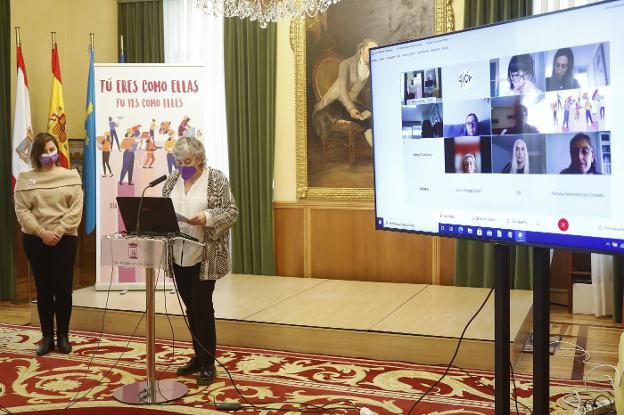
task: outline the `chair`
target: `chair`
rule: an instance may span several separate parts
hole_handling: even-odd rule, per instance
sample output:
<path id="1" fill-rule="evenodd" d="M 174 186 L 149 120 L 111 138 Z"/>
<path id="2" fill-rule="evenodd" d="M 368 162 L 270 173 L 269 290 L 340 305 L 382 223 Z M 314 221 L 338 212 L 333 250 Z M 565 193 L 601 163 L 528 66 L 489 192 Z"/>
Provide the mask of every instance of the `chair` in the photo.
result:
<path id="1" fill-rule="evenodd" d="M 336 118 L 328 115 L 325 121 L 330 126 L 325 134 L 318 134 L 321 141 L 322 147 L 323 160 L 327 161 L 327 153 L 330 148 L 337 147 L 342 147 L 347 149 L 347 154 L 349 165 L 353 167 L 356 157 L 356 148 L 357 138 L 364 139 L 364 128 L 360 125 L 349 119 Z M 331 51 L 325 53 L 318 58 L 313 68 L 312 75 L 312 87 L 317 103 L 322 98 L 338 77 L 339 68 L 340 62 L 344 59 L 339 55 Z"/>

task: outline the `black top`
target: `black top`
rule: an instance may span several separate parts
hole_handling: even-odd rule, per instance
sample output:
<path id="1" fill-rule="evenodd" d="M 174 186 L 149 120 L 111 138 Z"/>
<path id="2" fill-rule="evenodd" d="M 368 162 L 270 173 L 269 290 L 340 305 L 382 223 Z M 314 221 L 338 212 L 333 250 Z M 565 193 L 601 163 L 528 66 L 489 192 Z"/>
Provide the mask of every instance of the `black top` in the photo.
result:
<path id="1" fill-rule="evenodd" d="M 507 134 L 534 134 L 539 133 L 538 129 L 535 127 L 531 125 L 527 124 L 523 125 L 517 125 L 507 130 Z"/>
<path id="2" fill-rule="evenodd" d="M 575 78 L 571 77 L 565 78 L 562 81 L 555 77 L 547 77 L 546 80 L 546 90 L 549 91 L 576 89 L 580 88 L 580 84 Z"/>
<path id="3" fill-rule="evenodd" d="M 511 173 L 511 169 L 512 165 L 510 161 L 503 169 L 501 173 Z M 520 169 L 517 169 L 519 170 L 515 173 L 522 174 L 524 173 L 524 167 Z"/>
<path id="4" fill-rule="evenodd" d="M 581 173 L 580 173 L 575 170 L 573 170 L 571 166 L 561 171 L 560 174 L 583 174 Z M 586 174 L 592 174 L 599 175 L 602 173 L 597 172 L 596 169 L 595 164 L 592 164 L 590 168 Z"/>

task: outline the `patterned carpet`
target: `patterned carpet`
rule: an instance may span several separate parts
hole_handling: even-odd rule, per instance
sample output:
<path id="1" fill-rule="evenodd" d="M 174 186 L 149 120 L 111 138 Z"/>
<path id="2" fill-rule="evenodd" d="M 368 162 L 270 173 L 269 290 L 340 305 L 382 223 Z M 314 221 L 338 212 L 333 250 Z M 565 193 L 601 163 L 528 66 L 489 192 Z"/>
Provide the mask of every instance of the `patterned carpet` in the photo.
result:
<path id="1" fill-rule="evenodd" d="M 211 386 L 198 388 L 193 377 L 178 378 L 189 387 L 189 395 L 172 403 L 147 406 L 130 406 L 116 402 L 111 393 L 118 386 L 144 380 L 145 363 L 143 339 L 132 339 L 126 336 L 104 335 L 98 343 L 99 334 L 87 332 L 72 332 L 70 336 L 75 351 L 65 355 L 54 352 L 42 358 L 36 358 L 34 352 L 40 333 L 38 328 L 1 324 L 0 329 L 0 405 L 15 414 L 41 414 L 102 415 L 112 413 L 116 415 L 142 414 L 218 414 L 214 402 L 241 401 L 224 369 L 219 366 L 217 378 Z M 440 367 L 402 363 L 231 347 L 219 347 L 218 358 L 231 374 L 239 390 L 252 402 L 262 408 L 247 408 L 239 413 L 249 414 L 300 413 L 302 408 L 293 403 L 322 406 L 315 412 L 326 414 L 358 414 L 354 407 L 366 407 L 380 414 L 405 414 L 416 400 L 445 370 Z M 431 394 L 423 399 L 412 414 L 462 414 L 479 415 L 494 414 L 493 372 L 471 369 L 471 376 L 458 369 L 453 369 Z M 191 352 L 190 343 L 176 341 L 175 350 L 170 341 L 163 340 L 156 343 L 157 372 L 162 380 L 175 378 L 175 368 L 187 360 Z M 580 382 L 551 380 L 551 414 L 570 414 L 561 399 L 573 389 L 585 389 Z M 516 375 L 517 391 L 520 403 L 531 407 L 531 377 Z M 520 404 L 520 414 L 528 414 L 528 410 Z M 605 387 L 592 383 L 591 388 Z M 279 407 L 280 412 L 268 410 Z"/>

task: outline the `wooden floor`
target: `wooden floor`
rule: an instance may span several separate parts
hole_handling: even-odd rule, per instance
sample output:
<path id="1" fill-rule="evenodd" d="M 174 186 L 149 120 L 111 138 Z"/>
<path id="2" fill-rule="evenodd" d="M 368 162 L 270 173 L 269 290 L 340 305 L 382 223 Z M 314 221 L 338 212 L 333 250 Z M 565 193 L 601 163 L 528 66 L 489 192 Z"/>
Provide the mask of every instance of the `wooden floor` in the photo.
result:
<path id="1" fill-rule="evenodd" d="M 223 344 L 238 344 L 286 350 L 308 345 L 310 352 L 348 355 L 353 342 L 360 341 L 367 346 L 356 351 L 380 348 L 386 350 L 385 359 L 396 360 L 421 361 L 428 354 L 435 354 L 439 364 L 447 363 L 459 332 L 487 295 L 487 290 L 467 288 L 402 284 L 352 282 L 328 280 L 254 276 L 231 276 L 219 281 L 214 297 L 218 320 L 219 342 Z M 563 336 L 564 345 L 551 358 L 551 376 L 566 379 L 581 379 L 598 364 L 617 364 L 617 351 L 622 328 L 608 318 L 569 314 L 566 307 L 552 305 L 551 310 L 551 334 Z M 107 293 L 86 288 L 74 292 L 72 327 L 99 331 L 104 321 L 104 331 L 131 334 L 144 309 L 144 292 L 110 292 L 104 320 L 101 315 L 107 300 Z M 464 361 L 456 364 L 466 367 L 487 367 L 484 363 L 475 365 L 468 360 L 486 362 L 491 360 L 491 349 L 476 346 L 492 341 L 493 301 L 492 297 L 469 330 L 461 349 L 464 353 Z M 158 292 L 157 297 L 157 337 L 170 337 L 171 329 L 165 315 L 165 307 L 171 318 L 176 338 L 188 338 L 177 301 L 177 296 L 168 292 Z M 31 305 L 34 317 L 29 316 L 28 304 L 15 305 L 0 301 L 0 321 L 17 324 L 37 323 L 35 308 Z M 512 316 L 518 315 L 517 308 L 525 310 L 525 317 L 530 317 L 530 293 L 512 294 Z M 514 368 L 516 372 L 530 374 L 532 370 L 532 354 L 518 353 Z M 597 379 L 604 374 L 612 375 L 612 368 L 602 367 L 591 372 L 591 379 Z M 575 351 L 575 346 L 581 346 L 590 353 L 589 359 Z M 512 322 L 512 333 L 521 332 L 521 323 Z M 270 347 L 277 342 L 283 347 Z M 144 329 L 139 324 L 139 334 Z M 472 355 L 466 358 L 465 351 Z"/>
<path id="2" fill-rule="evenodd" d="M 230 275 L 217 282 L 214 298 L 217 320 L 218 340 L 220 344 L 281 350 L 438 364 L 447 363 L 451 358 L 462 330 L 487 297 L 488 289 L 408 284 L 243 275 Z M 93 286 L 74 291 L 74 304 L 71 323 L 71 329 L 101 331 L 123 334 L 143 333 L 142 312 L 145 308 L 145 295 L 143 291 L 117 292 L 95 291 Z M 456 363 L 460 366 L 491 369 L 494 365 L 493 295 L 466 332 Z M 191 340 L 182 317 L 177 297 L 168 291 L 159 291 L 156 296 L 156 337 Z M 530 291 L 516 290 L 511 295 L 510 347 L 513 363 L 517 362 L 522 347 L 530 332 L 532 295 Z M 35 305 L 32 305 L 33 324 L 38 324 Z"/>

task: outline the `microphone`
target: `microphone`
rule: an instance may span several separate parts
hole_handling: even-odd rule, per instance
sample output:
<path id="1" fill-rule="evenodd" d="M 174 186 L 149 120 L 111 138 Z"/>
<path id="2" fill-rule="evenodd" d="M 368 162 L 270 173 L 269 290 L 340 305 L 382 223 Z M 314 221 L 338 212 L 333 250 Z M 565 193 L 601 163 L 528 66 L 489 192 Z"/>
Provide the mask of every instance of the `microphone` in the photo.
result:
<path id="1" fill-rule="evenodd" d="M 155 179 L 148 184 L 147 188 L 153 187 L 159 184 L 167 179 L 167 175 L 163 175 Z"/>
<path id="2" fill-rule="evenodd" d="M 143 189 L 137 212 L 136 231 L 137 236 L 140 237 L 140 222 L 141 210 L 144 198 L 145 191 L 149 188 L 153 187 L 159 184 L 167 179 L 167 175 L 163 175 L 151 181 L 151 182 Z"/>

